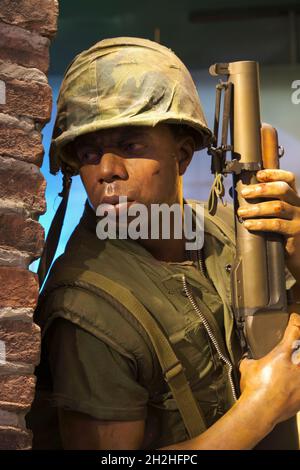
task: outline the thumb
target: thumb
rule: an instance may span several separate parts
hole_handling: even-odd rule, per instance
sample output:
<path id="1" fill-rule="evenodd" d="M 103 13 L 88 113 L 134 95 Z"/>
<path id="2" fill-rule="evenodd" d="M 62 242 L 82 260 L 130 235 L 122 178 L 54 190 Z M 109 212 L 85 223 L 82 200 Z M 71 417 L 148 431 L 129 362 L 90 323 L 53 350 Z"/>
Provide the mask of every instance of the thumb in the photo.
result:
<path id="1" fill-rule="evenodd" d="M 295 341 L 300 339 L 300 315 L 293 312 L 290 316 L 288 325 L 285 331 L 282 341 L 284 343 L 290 345 Z"/>
<path id="2" fill-rule="evenodd" d="M 256 361 L 252 360 L 254 359 L 244 358 L 239 362 L 239 369 L 241 374 L 244 374 L 249 367 Z"/>

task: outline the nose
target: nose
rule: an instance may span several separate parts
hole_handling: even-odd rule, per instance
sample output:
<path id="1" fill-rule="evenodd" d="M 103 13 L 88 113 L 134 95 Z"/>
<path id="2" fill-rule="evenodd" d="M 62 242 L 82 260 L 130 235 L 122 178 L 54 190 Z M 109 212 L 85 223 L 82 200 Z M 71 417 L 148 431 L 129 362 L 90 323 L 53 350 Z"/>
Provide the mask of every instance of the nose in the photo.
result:
<path id="1" fill-rule="evenodd" d="M 128 175 L 125 164 L 124 159 L 120 156 L 114 153 L 110 152 L 105 152 L 102 156 L 100 161 L 97 166 L 98 174 L 98 178 L 100 183 L 106 182 L 108 183 L 113 181 L 117 179 L 127 179 Z"/>

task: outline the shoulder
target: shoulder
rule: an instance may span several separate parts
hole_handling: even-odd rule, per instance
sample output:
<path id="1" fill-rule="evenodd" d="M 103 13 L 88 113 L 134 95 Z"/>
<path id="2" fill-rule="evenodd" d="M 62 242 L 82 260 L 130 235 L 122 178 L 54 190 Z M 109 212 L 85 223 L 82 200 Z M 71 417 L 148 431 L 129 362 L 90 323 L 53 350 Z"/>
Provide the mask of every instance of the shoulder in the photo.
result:
<path id="1" fill-rule="evenodd" d="M 119 353 L 103 341 L 75 324 L 63 318 L 57 318 L 48 330 L 44 342 L 44 353 L 50 366 L 52 386 L 51 397 L 52 405 L 81 412 L 102 420 L 112 420 L 121 419 L 132 420 L 145 418 L 148 398 L 148 391 L 140 382 L 138 368 L 136 362 L 131 360 Z"/>
<path id="2" fill-rule="evenodd" d="M 90 343 L 96 344 L 99 340 L 113 351 L 125 358 L 137 368 L 142 381 L 150 384 L 159 367 L 155 352 L 147 334 L 132 315 L 119 303 L 105 299 L 83 287 L 69 286 L 60 286 L 49 293 L 39 304 L 36 314 L 36 319 L 42 329 L 43 337 L 47 331 L 59 318 L 67 321 L 60 328 L 61 334 L 77 335 L 79 339 L 90 338 Z"/>
<path id="3" fill-rule="evenodd" d="M 59 357 L 59 362 L 63 361 L 67 362 L 71 365 L 75 363 L 78 368 L 79 364 L 87 366 L 91 369 L 96 368 L 100 365 L 102 369 L 107 369 L 108 363 L 114 361 L 116 365 L 123 369 L 128 368 L 131 372 L 133 377 L 137 377 L 137 366 L 136 362 L 133 358 L 126 356 L 119 352 L 106 341 L 96 336 L 72 322 L 62 316 L 56 318 L 52 323 L 45 336 L 45 343 L 51 355 Z M 97 361 L 92 360 L 97 357 Z"/>

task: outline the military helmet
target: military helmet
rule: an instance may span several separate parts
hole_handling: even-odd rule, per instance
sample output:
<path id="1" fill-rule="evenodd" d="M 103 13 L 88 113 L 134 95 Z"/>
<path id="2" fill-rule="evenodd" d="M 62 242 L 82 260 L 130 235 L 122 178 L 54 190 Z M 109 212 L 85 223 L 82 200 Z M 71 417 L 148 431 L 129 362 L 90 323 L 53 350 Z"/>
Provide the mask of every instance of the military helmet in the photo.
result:
<path id="1" fill-rule="evenodd" d="M 99 130 L 131 125 L 140 126 L 154 126 L 159 123 L 182 124 L 195 129 L 196 150 L 207 146 L 211 137 L 193 80 L 188 70 L 178 57 L 167 47 L 149 40 L 131 37 L 120 37 L 103 40 L 76 56 L 67 69 L 60 90 L 57 102 L 57 116 L 54 128 L 50 150 L 50 172 L 55 175 L 60 168 L 67 169 L 69 174 L 78 174 L 79 163 L 67 145 L 80 135 Z"/>

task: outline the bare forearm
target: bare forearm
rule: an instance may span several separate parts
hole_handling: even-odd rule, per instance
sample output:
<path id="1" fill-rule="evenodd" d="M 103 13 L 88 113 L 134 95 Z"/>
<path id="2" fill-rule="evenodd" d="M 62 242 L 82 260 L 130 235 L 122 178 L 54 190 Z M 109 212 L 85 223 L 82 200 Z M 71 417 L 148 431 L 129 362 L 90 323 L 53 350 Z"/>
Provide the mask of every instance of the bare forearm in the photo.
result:
<path id="1" fill-rule="evenodd" d="M 254 402 L 241 397 L 236 403 L 225 415 L 206 431 L 202 434 L 193 439 L 162 448 L 161 450 L 242 450 L 251 449 L 267 435 L 272 430 L 273 426 L 268 416 L 264 414 L 266 407 L 261 408 L 261 403 L 257 406 Z"/>

